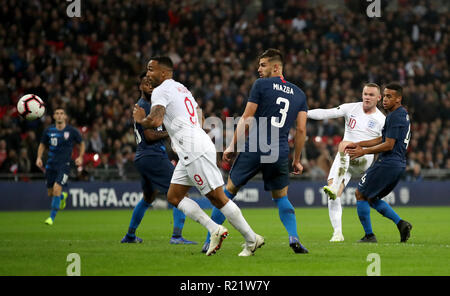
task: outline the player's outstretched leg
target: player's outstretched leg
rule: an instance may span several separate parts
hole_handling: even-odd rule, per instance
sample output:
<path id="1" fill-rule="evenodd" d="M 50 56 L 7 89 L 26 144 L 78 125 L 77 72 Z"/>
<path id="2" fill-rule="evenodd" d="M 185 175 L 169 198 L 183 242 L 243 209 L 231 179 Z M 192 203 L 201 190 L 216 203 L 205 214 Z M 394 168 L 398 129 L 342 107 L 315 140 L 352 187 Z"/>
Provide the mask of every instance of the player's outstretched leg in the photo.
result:
<path id="1" fill-rule="evenodd" d="M 218 224 L 222 225 L 226 219 L 225 217 L 219 209 L 213 206 L 212 209 L 211 219 Z M 209 248 L 210 240 L 210 233 L 208 232 L 204 243 L 201 251 L 202 253 L 206 253 Z M 224 192 L 227 197 L 231 200 L 236 196 L 230 192 L 224 187 Z"/>
<path id="2" fill-rule="evenodd" d="M 208 256 L 216 253 L 220 248 L 224 239 L 228 236 L 228 230 L 224 227 L 219 225 L 212 220 L 200 207 L 195 201 L 185 196 L 191 187 L 191 186 L 184 185 L 172 183 L 171 182 L 167 196 L 168 202 L 174 206 L 175 206 L 187 216 L 195 221 L 199 223 L 207 229 L 212 235 L 210 247 L 206 254 Z"/>
<path id="3" fill-rule="evenodd" d="M 133 212 L 129 226 L 127 234 L 122 238 L 121 243 L 142 243 L 143 240 L 135 235 L 136 230 L 138 226 L 139 226 L 146 212 L 150 205 L 143 197 L 138 203 L 134 209 Z"/>
<path id="4" fill-rule="evenodd" d="M 370 216 L 370 206 L 367 200 L 357 200 L 357 211 L 359 219 L 362 225 L 366 235 L 357 242 L 366 243 L 364 242 L 376 243 L 377 241 L 375 236 L 372 230 L 372 228 Z"/>
<path id="5" fill-rule="evenodd" d="M 295 213 L 295 209 L 290 202 L 287 195 L 280 198 L 275 198 L 271 199 L 276 203 L 279 211 L 279 217 L 288 233 L 289 237 L 289 244 L 295 253 L 308 253 L 308 250 L 300 243 L 297 231 L 297 225 Z"/>
<path id="6" fill-rule="evenodd" d="M 59 196 L 54 196 L 52 197 L 51 208 L 50 217 L 49 217 L 45 220 L 45 224 L 49 225 L 53 225 L 55 218 L 57 213 L 60 208 L 60 204 L 62 196 L 62 194 Z"/>
<path id="7" fill-rule="evenodd" d="M 382 200 L 377 199 L 377 200 L 372 201 L 370 205 L 385 217 L 391 220 L 396 224 L 399 231 L 400 232 L 401 242 L 405 242 L 409 239 L 412 226 L 409 222 L 402 220 L 399 215 L 395 212 L 389 204 Z"/>
<path id="8" fill-rule="evenodd" d="M 190 241 L 184 238 L 183 239 L 182 233 L 183 227 L 184 229 L 185 217 L 186 217 L 184 213 L 176 208 L 177 207 L 173 207 L 173 218 L 174 224 L 172 236 L 170 240 L 170 244 L 196 244 L 198 243 L 194 241 Z"/>
<path id="9" fill-rule="evenodd" d="M 207 196 L 216 207 L 219 208 L 222 213 L 233 227 L 237 229 L 245 239 L 244 249 L 238 256 L 250 256 L 260 247 L 264 244 L 264 239 L 262 236 L 258 236 L 252 229 L 243 216 L 241 211 L 239 207 L 230 199 L 225 195 L 224 191 L 222 186 L 215 189 L 207 194 Z M 211 238 L 210 249 L 213 241 Z"/>

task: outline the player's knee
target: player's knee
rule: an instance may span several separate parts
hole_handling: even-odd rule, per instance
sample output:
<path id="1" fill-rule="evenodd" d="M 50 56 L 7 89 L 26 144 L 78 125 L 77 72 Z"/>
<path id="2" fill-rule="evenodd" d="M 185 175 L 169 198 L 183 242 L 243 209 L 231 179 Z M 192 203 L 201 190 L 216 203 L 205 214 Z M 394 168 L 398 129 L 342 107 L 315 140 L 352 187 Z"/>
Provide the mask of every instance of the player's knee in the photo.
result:
<path id="1" fill-rule="evenodd" d="M 148 202 L 146 203 L 151 204 L 155 199 L 157 193 L 155 192 L 151 194 L 144 192 L 143 197 L 145 202 Z"/>
<path id="2" fill-rule="evenodd" d="M 344 152 L 344 150 L 347 144 L 352 143 L 349 141 L 341 141 L 338 146 L 338 152 Z"/>
<path id="3" fill-rule="evenodd" d="M 62 191 L 62 186 L 56 183 L 55 183 L 52 189 L 52 192 L 53 196 L 57 196 L 61 195 Z"/>
<path id="4" fill-rule="evenodd" d="M 178 205 L 181 200 L 177 195 L 171 192 L 170 191 L 167 195 L 167 201 L 172 205 L 176 207 L 178 206 Z"/>
<path id="5" fill-rule="evenodd" d="M 226 190 L 231 193 L 231 194 L 236 195 L 239 189 L 239 188 L 235 186 L 231 180 L 232 179 L 229 179 L 226 186 Z"/>
<path id="6" fill-rule="evenodd" d="M 356 199 L 357 201 L 366 200 L 365 196 L 360 192 L 358 191 L 360 190 L 356 189 L 355 194 Z"/>

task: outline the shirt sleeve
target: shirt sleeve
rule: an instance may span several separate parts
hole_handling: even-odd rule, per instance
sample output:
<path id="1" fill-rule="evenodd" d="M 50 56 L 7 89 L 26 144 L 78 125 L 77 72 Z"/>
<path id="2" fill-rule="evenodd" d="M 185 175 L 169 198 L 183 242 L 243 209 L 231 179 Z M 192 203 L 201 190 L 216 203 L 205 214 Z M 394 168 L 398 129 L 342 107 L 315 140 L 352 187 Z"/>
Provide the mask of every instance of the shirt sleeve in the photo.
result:
<path id="1" fill-rule="evenodd" d="M 151 97 L 152 105 L 151 107 L 158 105 L 161 105 L 166 108 L 169 103 L 169 99 L 167 93 L 162 89 L 155 89 L 153 92 Z"/>
<path id="2" fill-rule="evenodd" d="M 82 137 L 80 131 L 75 128 L 72 129 L 74 140 L 77 143 L 81 143 L 82 141 Z"/>
<path id="3" fill-rule="evenodd" d="M 332 119 L 341 117 L 345 116 L 345 113 L 343 108 L 342 107 L 343 105 L 340 106 L 335 108 L 327 109 L 316 109 L 310 110 L 307 112 L 308 118 L 316 120 Z"/>
<path id="4" fill-rule="evenodd" d="M 297 111 L 302 112 L 300 111 L 308 112 L 307 100 L 306 95 L 302 94 L 302 98 L 303 100 L 299 107 L 299 110 Z"/>
<path id="5" fill-rule="evenodd" d="M 248 102 L 259 104 L 259 103 L 261 96 L 261 90 L 260 92 L 261 84 L 262 79 L 257 79 L 254 83 L 251 89 L 250 94 L 248 100 Z"/>
<path id="6" fill-rule="evenodd" d="M 406 116 L 395 116 L 390 119 L 389 124 L 387 121 L 386 124 L 386 137 L 389 138 L 398 139 L 402 136 L 403 132 L 403 130 L 407 127 L 409 123 L 406 118 Z"/>
<path id="7" fill-rule="evenodd" d="M 48 129 L 45 129 L 42 135 L 40 142 L 43 144 L 48 145 L 49 141 L 48 133 Z"/>

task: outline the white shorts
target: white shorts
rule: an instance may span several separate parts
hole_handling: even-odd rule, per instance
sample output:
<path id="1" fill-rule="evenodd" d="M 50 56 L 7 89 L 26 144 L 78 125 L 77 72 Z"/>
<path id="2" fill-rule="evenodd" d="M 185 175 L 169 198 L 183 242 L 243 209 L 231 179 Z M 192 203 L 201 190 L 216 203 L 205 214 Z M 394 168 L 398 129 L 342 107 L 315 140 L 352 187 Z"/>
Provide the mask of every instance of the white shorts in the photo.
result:
<path id="1" fill-rule="evenodd" d="M 195 186 L 199 190 L 202 195 L 205 195 L 219 187 L 224 185 L 224 181 L 221 173 L 216 164 L 216 152 L 207 152 L 202 155 L 190 163 L 186 165 L 179 161 L 174 171 L 171 181 L 171 183 L 189 186 Z"/>
<path id="2" fill-rule="evenodd" d="M 349 167 L 347 171 L 344 176 L 344 187 L 346 186 L 352 177 L 359 177 L 370 167 L 372 163 L 374 158 L 374 154 L 368 154 L 350 161 Z M 329 173 L 327 180 L 334 179 L 338 178 L 339 167 L 340 163 L 340 157 L 339 153 L 337 153 Z"/>

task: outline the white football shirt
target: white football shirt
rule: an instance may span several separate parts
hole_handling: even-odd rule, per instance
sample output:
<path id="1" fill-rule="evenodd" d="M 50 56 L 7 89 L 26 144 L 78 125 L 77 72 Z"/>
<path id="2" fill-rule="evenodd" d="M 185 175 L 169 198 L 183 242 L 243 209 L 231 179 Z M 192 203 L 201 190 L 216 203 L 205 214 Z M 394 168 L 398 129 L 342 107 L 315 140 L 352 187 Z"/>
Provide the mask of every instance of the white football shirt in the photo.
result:
<path id="1" fill-rule="evenodd" d="M 362 141 L 370 140 L 381 136 L 385 120 L 385 116 L 377 107 L 375 112 L 371 114 L 366 114 L 363 109 L 363 102 L 357 102 L 355 103 L 351 103 L 343 104 L 338 107 L 330 109 L 316 109 L 308 111 L 308 118 L 319 120 L 336 118 L 341 117 L 345 117 L 345 131 L 343 139 L 345 141 L 357 142 Z"/>
<path id="2" fill-rule="evenodd" d="M 172 79 L 167 79 L 154 89 L 151 96 L 152 106 L 160 105 L 165 107 L 164 124 L 169 135 L 173 146 L 180 160 L 185 166 L 208 151 L 212 151 L 216 152 L 214 144 L 210 138 L 202 128 L 198 118 L 198 114 L 196 109 L 198 105 L 189 90 L 182 84 Z"/>

